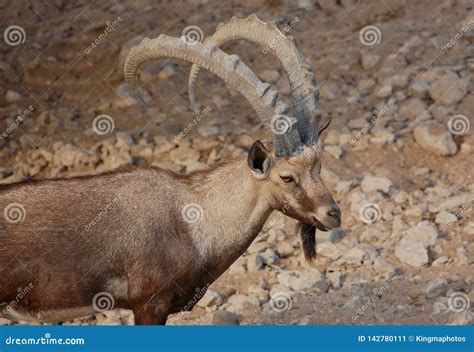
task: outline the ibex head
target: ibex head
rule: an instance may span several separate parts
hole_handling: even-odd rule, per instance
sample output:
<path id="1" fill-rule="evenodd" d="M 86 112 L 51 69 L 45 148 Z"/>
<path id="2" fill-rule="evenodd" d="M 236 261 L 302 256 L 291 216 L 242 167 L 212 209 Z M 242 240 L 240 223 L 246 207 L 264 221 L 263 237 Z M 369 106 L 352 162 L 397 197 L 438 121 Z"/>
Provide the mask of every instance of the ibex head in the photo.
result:
<path id="1" fill-rule="evenodd" d="M 301 153 L 290 157 L 276 157 L 274 148 L 270 145 L 266 146 L 258 140 L 252 147 L 248 156 L 248 164 L 253 174 L 261 183 L 260 187 L 274 209 L 280 211 L 284 214 L 300 221 L 305 224 L 316 226 L 319 230 L 326 230 L 340 226 L 340 210 L 320 178 L 321 162 L 321 155 L 318 147 L 313 145 L 305 145 Z"/>
<path id="2" fill-rule="evenodd" d="M 189 83 L 189 91 L 190 99 L 195 111 L 199 111 L 195 103 L 194 88 L 200 69 L 204 68 L 225 80 L 229 87 L 238 91 L 247 99 L 272 134 L 273 143 L 266 145 L 257 141 L 250 150 L 248 157 L 248 164 L 253 174 L 265 189 L 273 208 L 301 222 L 301 234 L 306 258 L 314 257 L 315 228 L 326 230 L 340 225 L 340 212 L 339 208 L 320 179 L 321 157 L 318 141 L 320 133 L 328 126 L 320 127 L 319 95 L 316 82 L 311 67 L 306 63 L 293 38 L 287 37 L 272 23 L 263 22 L 254 15 L 244 19 L 233 18 L 228 23 L 219 25 L 215 33 L 202 43 L 189 43 L 185 40 L 162 35 L 155 39 L 144 39 L 140 45 L 133 47 L 125 64 L 125 75 L 128 83 L 136 89 L 136 72 L 139 66 L 149 60 L 160 58 L 176 58 L 193 63 Z M 273 53 L 280 61 L 287 73 L 292 93 L 292 112 L 275 90 L 271 89 L 269 84 L 261 81 L 250 68 L 243 63 L 237 55 L 228 55 L 218 48 L 231 41 L 243 39 L 260 44 Z"/>

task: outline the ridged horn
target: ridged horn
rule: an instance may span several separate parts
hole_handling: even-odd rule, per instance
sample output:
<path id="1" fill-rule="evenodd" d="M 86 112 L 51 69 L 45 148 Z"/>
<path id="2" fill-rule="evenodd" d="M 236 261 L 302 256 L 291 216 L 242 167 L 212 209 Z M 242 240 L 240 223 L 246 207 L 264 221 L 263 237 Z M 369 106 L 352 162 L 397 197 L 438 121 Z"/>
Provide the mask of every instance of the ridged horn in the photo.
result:
<path id="1" fill-rule="evenodd" d="M 229 88 L 235 89 L 247 99 L 262 121 L 271 129 L 276 150 L 277 156 L 290 156 L 299 153 L 301 149 L 301 140 L 297 129 L 292 127 L 296 121 L 288 116 L 289 109 L 276 92 L 268 87 L 235 55 L 228 55 L 211 43 L 204 44 L 196 43 L 189 44 L 182 38 L 174 38 L 162 34 L 157 39 L 150 39 L 146 38 L 137 46 L 132 47 L 125 63 L 124 70 L 126 80 L 132 89 L 137 90 L 136 73 L 140 65 L 148 61 L 161 58 L 175 58 L 196 64 L 218 76 L 226 82 Z"/>
<path id="2" fill-rule="evenodd" d="M 311 132 L 319 129 L 320 118 L 313 120 L 318 126 L 312 126 L 312 117 L 315 112 L 319 115 L 319 94 L 313 71 L 310 65 L 306 63 L 293 38 L 285 36 L 274 23 L 268 23 L 259 19 L 256 15 L 253 14 L 244 19 L 232 18 L 229 22 L 219 24 L 214 34 L 206 39 L 204 43 L 217 45 L 219 47 L 229 42 L 239 40 L 247 40 L 263 46 L 267 51 L 271 51 L 280 61 L 287 74 L 291 88 L 292 106 L 292 115 L 298 120 L 298 130 L 303 144 L 313 144 L 318 140 L 318 135 Z M 188 85 L 189 98 L 194 110 L 197 110 L 195 95 L 195 86 L 201 67 L 195 63 L 191 69 Z"/>

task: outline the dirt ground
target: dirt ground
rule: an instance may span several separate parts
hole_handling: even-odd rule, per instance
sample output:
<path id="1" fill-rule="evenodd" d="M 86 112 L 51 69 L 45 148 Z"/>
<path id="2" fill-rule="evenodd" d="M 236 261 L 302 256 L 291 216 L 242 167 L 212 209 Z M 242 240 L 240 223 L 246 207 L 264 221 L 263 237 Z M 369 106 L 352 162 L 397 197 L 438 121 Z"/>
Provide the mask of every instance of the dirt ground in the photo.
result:
<path id="1" fill-rule="evenodd" d="M 293 36 L 306 59 L 315 69 L 324 119 L 333 118 L 330 128 L 323 138 L 323 179 L 342 209 L 342 229 L 318 233 L 319 253 L 315 263 L 305 263 L 293 220 L 274 214 L 251 248 L 213 284 L 198 308 L 170 317 L 168 324 L 473 324 L 474 276 L 473 163 L 474 73 L 474 3 L 470 1 L 354 1 L 348 0 L 326 1 L 205 1 L 18 1 L 0 0 L 0 28 L 5 36 L 0 41 L 0 169 L 0 182 L 78 176 L 108 171 L 127 165 L 164 167 L 182 173 L 206 168 L 221 160 L 245 154 L 254 140 L 271 138 L 248 103 L 210 73 L 204 72 L 199 76 L 197 96 L 202 107 L 210 107 L 194 127 L 188 127 L 195 117 L 187 98 L 187 80 L 190 64 L 168 60 L 150 63 L 139 70 L 144 102 L 136 100 L 123 79 L 123 64 L 129 49 L 144 37 L 154 38 L 163 33 L 178 37 L 190 26 L 197 26 L 205 36 L 212 35 L 217 25 L 235 16 L 242 18 L 254 13 L 264 20 L 275 21 L 286 34 Z M 284 71 L 269 51 L 249 42 L 234 42 L 223 47 L 226 52 L 238 54 L 259 77 L 278 89 L 288 103 L 290 90 Z M 131 311 L 109 311 L 64 324 L 131 324 Z M 93 121 L 102 114 L 113 122 L 113 130 L 98 134 Z M 376 217 L 366 222 L 361 210 L 367 204 L 375 205 Z M 422 249 L 409 258 L 399 253 L 415 245 Z M 462 119 L 463 132 L 453 131 L 452 118 Z M 367 28 L 372 29 L 373 38 L 362 37 Z M 7 37 L 7 31 L 16 30 L 17 37 Z M 422 129 L 431 124 L 438 130 Z M 219 316 L 219 311 L 236 313 Z M 0 325 L 12 323 L 0 318 Z"/>

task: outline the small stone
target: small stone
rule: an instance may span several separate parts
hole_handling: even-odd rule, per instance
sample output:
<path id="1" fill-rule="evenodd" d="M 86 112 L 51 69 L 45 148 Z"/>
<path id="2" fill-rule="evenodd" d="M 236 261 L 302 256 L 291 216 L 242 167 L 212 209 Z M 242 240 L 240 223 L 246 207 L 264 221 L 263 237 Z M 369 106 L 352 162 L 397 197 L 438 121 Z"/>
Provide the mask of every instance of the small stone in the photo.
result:
<path id="1" fill-rule="evenodd" d="M 264 260 L 262 256 L 258 253 L 254 253 L 256 254 L 250 254 L 247 259 L 247 269 L 249 272 L 261 270 L 264 266 Z"/>
<path id="2" fill-rule="evenodd" d="M 324 293 L 328 292 L 329 288 L 330 288 L 331 284 L 328 280 L 323 279 L 315 283 L 313 286 L 314 289 L 322 293 Z"/>
<path id="3" fill-rule="evenodd" d="M 418 219 L 420 221 L 426 215 L 428 208 L 427 210 L 427 205 L 423 204 L 420 204 L 413 206 L 410 208 L 406 209 L 404 215 L 408 218 Z"/>
<path id="4" fill-rule="evenodd" d="M 277 283 L 272 286 L 270 290 L 270 296 L 274 297 L 273 296 L 283 293 L 291 295 L 294 292 L 288 287 L 279 283 Z"/>
<path id="5" fill-rule="evenodd" d="M 435 267 L 441 266 L 449 263 L 450 262 L 450 258 L 446 256 L 442 256 L 433 261 L 432 266 Z"/>
<path id="6" fill-rule="evenodd" d="M 113 100 L 111 104 L 112 108 L 123 109 L 128 108 L 137 104 L 142 100 L 146 103 L 151 103 L 152 99 L 149 93 L 145 91 L 142 91 L 140 97 L 140 101 L 137 97 L 134 92 L 127 83 L 123 83 L 118 86 L 117 91 L 119 93 L 117 98 Z"/>
<path id="7" fill-rule="evenodd" d="M 238 314 L 225 310 L 218 310 L 213 313 L 212 320 L 212 324 L 215 325 L 240 325 L 239 317 Z"/>
<path id="8" fill-rule="evenodd" d="M 451 325 L 473 325 L 474 323 L 474 313 L 468 310 L 466 310 L 454 315 L 453 320 L 448 324 Z"/>
<path id="9" fill-rule="evenodd" d="M 282 243 L 278 243 L 276 250 L 279 256 L 283 258 L 289 257 L 290 256 L 294 253 L 294 249 L 293 246 L 286 242 L 280 242 Z"/>
<path id="10" fill-rule="evenodd" d="M 342 181 L 338 182 L 335 188 L 336 193 L 340 194 L 344 194 L 349 192 L 353 186 L 354 182 L 352 181 Z"/>
<path id="11" fill-rule="evenodd" d="M 239 257 L 228 269 L 230 274 L 242 274 L 246 272 L 246 266 L 245 268 L 246 259 L 243 257 Z"/>
<path id="12" fill-rule="evenodd" d="M 430 172 L 431 171 L 429 167 L 419 167 L 413 170 L 413 174 L 416 176 L 421 176 L 429 174 Z"/>
<path id="13" fill-rule="evenodd" d="M 364 230 L 360 236 L 360 240 L 361 242 L 374 243 L 380 243 L 386 240 L 387 238 L 390 234 L 388 231 L 383 231 L 382 229 L 366 226 Z"/>
<path id="14" fill-rule="evenodd" d="M 366 175 L 362 181 L 361 183 L 361 187 L 363 192 L 368 193 L 377 191 L 381 191 L 385 193 L 389 193 L 392 184 L 391 180 L 385 177 L 380 176 Z"/>
<path id="15" fill-rule="evenodd" d="M 462 247 L 458 247 L 456 251 L 457 255 L 456 259 L 455 261 L 458 266 L 466 265 L 469 264 L 469 261 L 467 256 L 466 249 Z"/>
<path id="16" fill-rule="evenodd" d="M 265 70 L 263 70 L 260 75 L 259 75 L 262 80 L 263 81 L 269 83 L 274 83 L 278 81 L 280 77 L 280 75 L 278 71 L 277 70 L 267 69 Z"/>
<path id="17" fill-rule="evenodd" d="M 278 274 L 277 278 L 280 284 L 284 286 L 288 287 L 296 291 L 299 291 L 313 287 L 317 283 L 324 279 L 320 271 L 316 269 L 309 269 L 304 271 L 286 271 Z"/>
<path id="18" fill-rule="evenodd" d="M 430 94 L 433 99 L 438 103 L 448 106 L 453 105 L 462 100 L 467 93 L 467 83 L 459 78 L 454 72 L 446 75 L 435 81 L 432 85 L 430 89 Z"/>
<path id="19" fill-rule="evenodd" d="M 437 242 L 438 234 L 436 227 L 428 221 L 423 221 L 407 230 L 407 233 L 397 245 L 395 252 L 395 254 L 399 260 L 412 266 L 417 267 L 428 264 L 429 258 L 427 248 L 434 245 Z"/>
<path id="20" fill-rule="evenodd" d="M 464 193 L 454 196 L 450 197 L 447 199 L 440 203 L 438 202 L 429 206 L 429 211 L 435 213 L 445 210 L 447 211 L 452 210 L 457 210 L 458 207 L 464 207 L 467 205 L 472 204 L 474 197 L 474 192 L 467 192 L 469 193 Z"/>
<path id="21" fill-rule="evenodd" d="M 342 273 L 339 271 L 333 271 L 335 272 L 330 272 L 326 274 L 327 279 L 330 281 L 331 285 L 334 289 L 338 289 L 342 287 L 342 283 L 343 277 Z"/>
<path id="22" fill-rule="evenodd" d="M 398 245 L 395 254 L 399 260 L 405 263 L 415 267 L 419 267 L 428 264 L 429 260 L 428 253 L 425 246 L 421 242 L 417 241 L 413 241 L 409 242 L 405 241 L 404 243 Z"/>
<path id="23" fill-rule="evenodd" d="M 390 79 L 394 88 L 401 89 L 405 87 L 407 85 L 409 76 L 407 73 L 400 73 L 392 76 Z"/>
<path id="24" fill-rule="evenodd" d="M 393 92 L 393 88 L 391 82 L 386 80 L 387 81 L 384 81 L 382 86 L 377 89 L 375 95 L 378 98 L 387 98 L 391 96 Z"/>
<path id="25" fill-rule="evenodd" d="M 363 54 L 361 58 L 361 63 L 364 70 L 372 70 L 373 68 L 377 66 L 377 65 L 380 61 L 380 57 L 379 55 L 371 54 Z"/>
<path id="26" fill-rule="evenodd" d="M 415 226 L 407 230 L 407 239 L 420 241 L 426 247 L 435 245 L 437 241 L 438 237 L 438 232 L 437 228 L 434 224 L 426 220 L 419 223 Z"/>
<path id="27" fill-rule="evenodd" d="M 376 258 L 374 262 L 374 268 L 377 272 L 381 272 L 385 274 L 390 277 L 391 276 L 395 274 L 395 269 L 393 265 L 386 261 L 380 258 Z"/>
<path id="28" fill-rule="evenodd" d="M 409 199 L 409 196 L 407 192 L 405 191 L 400 191 L 396 193 L 394 197 L 394 201 L 398 204 L 402 204 L 406 203 Z"/>
<path id="29" fill-rule="evenodd" d="M 474 236 L 474 223 L 472 222 L 471 222 L 467 224 L 464 228 L 463 232 L 470 236 Z"/>
<path id="30" fill-rule="evenodd" d="M 363 129 L 364 127 L 368 125 L 368 123 L 366 120 L 366 119 L 360 117 L 358 118 L 349 119 L 348 127 L 351 129 Z"/>
<path id="31" fill-rule="evenodd" d="M 211 125 L 206 125 L 204 126 L 199 126 L 198 129 L 199 133 L 204 137 L 208 138 L 216 135 L 219 134 L 219 129 L 217 126 Z"/>
<path id="32" fill-rule="evenodd" d="M 430 122 L 425 124 L 419 125 L 414 129 L 414 137 L 416 141 L 421 147 L 421 148 L 429 151 L 439 156 L 448 156 L 456 154 L 457 150 L 457 146 L 448 130 L 443 126 L 435 122 Z"/>
<path id="33" fill-rule="evenodd" d="M 358 81 L 357 88 L 361 95 L 362 94 L 366 95 L 370 94 L 375 86 L 375 81 L 372 79 L 362 79 Z"/>
<path id="34" fill-rule="evenodd" d="M 404 103 L 400 110 L 400 115 L 405 118 L 408 119 L 414 119 L 418 116 L 426 111 L 427 107 L 426 105 L 421 99 L 417 98 L 412 98 L 410 99 Z"/>
<path id="35" fill-rule="evenodd" d="M 330 154 L 335 158 L 339 160 L 343 153 L 343 152 L 342 148 L 340 146 L 336 145 L 328 145 L 324 147 L 324 150 L 328 152 Z"/>
<path id="36" fill-rule="evenodd" d="M 203 308 L 208 307 L 219 306 L 223 304 L 224 300 L 223 296 L 218 292 L 214 290 L 210 289 L 208 289 L 204 295 L 199 301 L 196 305 Z"/>
<path id="37" fill-rule="evenodd" d="M 253 138 L 247 134 L 242 134 L 238 136 L 237 141 L 236 141 L 238 145 L 244 148 L 250 148 L 253 144 L 255 142 L 254 138 Z"/>
<path id="38" fill-rule="evenodd" d="M 7 90 L 5 97 L 6 102 L 11 103 L 17 102 L 18 101 L 22 98 L 21 94 L 18 93 L 18 92 L 8 89 L 10 90 Z"/>
<path id="39" fill-rule="evenodd" d="M 256 242 L 251 245 L 248 249 L 248 253 L 253 253 L 264 252 L 268 246 L 268 243 L 264 242 L 266 241 L 262 241 L 260 242 Z"/>
<path id="40" fill-rule="evenodd" d="M 176 75 L 176 71 L 173 65 L 167 65 L 165 66 L 159 70 L 158 75 L 157 75 L 159 80 L 167 80 Z"/>
<path id="41" fill-rule="evenodd" d="M 342 256 L 343 252 L 341 248 L 337 245 L 330 242 L 325 242 L 318 245 L 318 249 L 317 249 L 319 254 L 325 257 L 327 257 L 333 260 L 336 260 Z"/>
<path id="42" fill-rule="evenodd" d="M 251 306 L 259 307 L 260 306 L 260 302 L 256 296 L 252 295 L 234 294 L 236 295 L 233 295 L 229 298 L 227 303 L 231 304 L 230 305 L 227 309 L 230 311 L 235 313 L 242 312 L 246 307 Z"/>
<path id="43" fill-rule="evenodd" d="M 212 100 L 216 106 L 220 109 L 221 109 L 226 106 L 230 104 L 230 101 L 226 99 L 219 95 L 212 95 Z"/>
<path id="44" fill-rule="evenodd" d="M 201 156 L 199 152 L 191 148 L 187 147 L 181 147 L 179 148 L 173 149 L 169 154 L 171 161 L 177 164 L 186 166 L 187 164 L 198 161 L 200 157 Z"/>
<path id="45" fill-rule="evenodd" d="M 375 131 L 371 132 L 372 136 L 369 141 L 372 143 L 378 144 L 393 143 L 395 139 L 395 135 L 391 132 L 386 130 L 377 130 L 379 131 Z"/>
<path id="46" fill-rule="evenodd" d="M 461 145 L 460 149 L 461 153 L 468 155 L 469 154 L 474 154 L 474 134 L 472 134 L 464 137 L 464 141 Z"/>
<path id="47" fill-rule="evenodd" d="M 453 214 L 449 212 L 445 211 L 440 211 L 442 212 L 438 213 L 435 219 L 435 223 L 440 224 L 444 224 L 456 222 L 458 220 L 456 216 Z"/>
<path id="48" fill-rule="evenodd" d="M 297 7 L 302 10 L 306 11 L 310 11 L 314 9 L 314 0 L 297 0 Z"/>
<path id="49" fill-rule="evenodd" d="M 338 97 L 337 93 L 338 89 L 337 85 L 333 82 L 325 82 L 320 88 L 320 98 L 324 100 L 334 100 Z"/>
<path id="50" fill-rule="evenodd" d="M 326 132 L 322 135 L 324 140 L 324 145 L 337 145 L 339 144 L 340 132 L 336 130 L 331 130 L 327 131 L 326 129 Z"/>
<path id="51" fill-rule="evenodd" d="M 279 258 L 275 251 L 273 249 L 269 248 L 267 248 L 261 255 L 263 260 L 266 265 L 272 265 L 276 264 Z"/>
<path id="52" fill-rule="evenodd" d="M 429 90 L 429 86 L 427 82 L 422 80 L 416 80 L 410 85 L 408 89 L 408 93 L 412 96 L 417 98 L 424 99 L 428 97 Z"/>
<path id="53" fill-rule="evenodd" d="M 432 282 L 427 286 L 425 291 L 426 293 L 426 298 L 431 299 L 439 297 L 445 295 L 448 290 L 448 283 L 446 279 L 445 278 L 441 278 Z"/>
<path id="54" fill-rule="evenodd" d="M 348 233 L 348 231 L 340 228 L 336 228 L 326 232 L 319 232 L 317 236 L 317 241 L 319 242 L 328 241 L 332 243 L 336 243 L 341 241 Z"/>
<path id="55" fill-rule="evenodd" d="M 249 287 L 248 292 L 248 293 L 256 296 L 259 300 L 261 304 L 267 303 L 270 298 L 270 295 L 268 291 L 263 287 L 260 285 L 255 285 L 257 286 L 253 286 Z"/>

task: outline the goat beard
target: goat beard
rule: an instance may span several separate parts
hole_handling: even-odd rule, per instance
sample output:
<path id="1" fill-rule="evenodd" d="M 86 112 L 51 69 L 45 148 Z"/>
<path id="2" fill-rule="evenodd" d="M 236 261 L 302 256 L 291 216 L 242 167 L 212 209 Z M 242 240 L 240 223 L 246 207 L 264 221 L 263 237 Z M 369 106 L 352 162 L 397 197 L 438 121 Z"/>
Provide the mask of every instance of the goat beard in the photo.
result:
<path id="1" fill-rule="evenodd" d="M 302 243 L 304 255 L 306 260 L 311 261 L 315 259 L 317 254 L 316 247 L 316 226 L 314 225 L 306 224 L 300 221 L 297 226 L 297 230 L 299 231 Z"/>

